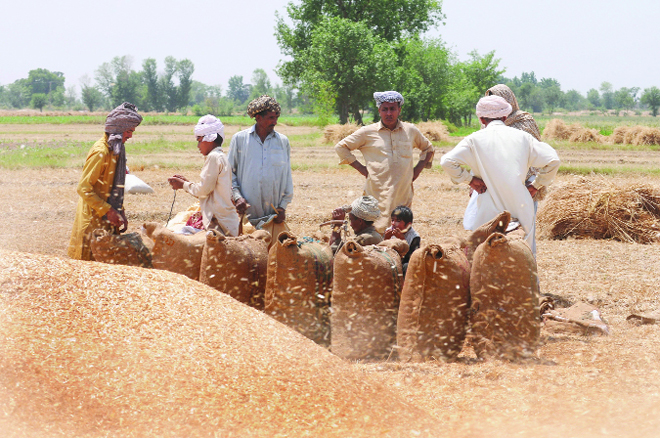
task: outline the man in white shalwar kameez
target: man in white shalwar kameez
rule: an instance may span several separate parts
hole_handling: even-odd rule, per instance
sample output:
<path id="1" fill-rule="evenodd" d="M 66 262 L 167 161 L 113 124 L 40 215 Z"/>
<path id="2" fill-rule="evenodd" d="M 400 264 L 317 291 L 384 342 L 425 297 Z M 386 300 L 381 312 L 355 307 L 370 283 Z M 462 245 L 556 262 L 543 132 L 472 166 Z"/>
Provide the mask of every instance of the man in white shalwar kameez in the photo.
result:
<path id="1" fill-rule="evenodd" d="M 560 166 L 560 160 L 555 150 L 549 145 L 539 141 L 527 133 L 505 125 L 506 115 L 511 112 L 511 106 L 502 97 L 493 95 L 482 98 L 477 105 L 476 112 L 484 128 L 463 139 L 454 149 L 442 157 L 441 164 L 455 184 L 465 183 L 478 192 L 477 205 L 470 222 L 470 229 L 474 230 L 506 210 L 520 223 L 525 232 L 525 240 L 536 256 L 534 203 L 532 198 L 537 190 L 552 183 Z M 539 168 L 539 173 L 532 185 L 525 186 L 525 178 L 530 167 Z M 470 172 L 460 166 L 469 166 Z"/>

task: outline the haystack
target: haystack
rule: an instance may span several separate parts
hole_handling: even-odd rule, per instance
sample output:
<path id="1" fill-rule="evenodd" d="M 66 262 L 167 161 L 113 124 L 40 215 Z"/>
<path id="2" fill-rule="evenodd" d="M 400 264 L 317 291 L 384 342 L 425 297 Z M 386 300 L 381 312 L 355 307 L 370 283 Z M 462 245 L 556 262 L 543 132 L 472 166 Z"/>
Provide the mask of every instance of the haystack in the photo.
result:
<path id="1" fill-rule="evenodd" d="M 609 143 L 612 144 L 621 144 L 625 143 L 625 138 L 626 134 L 630 128 L 631 127 L 625 126 L 619 126 L 614 129 L 612 133 L 609 137 Z"/>
<path id="2" fill-rule="evenodd" d="M 2 437 L 110 437 L 359 437 L 436 437 L 442 434 L 440 423 L 383 385 L 272 318 L 202 284 L 171 272 L 0 251 L 0 394 L 0 428 Z"/>
<path id="3" fill-rule="evenodd" d="M 559 119 L 552 119 L 546 126 L 543 132 L 543 139 L 550 140 L 561 140 L 573 142 L 599 142 L 601 143 L 605 141 L 605 137 L 600 134 L 598 130 L 585 128 L 578 124 L 572 124 L 567 126 L 563 120 Z"/>
<path id="4" fill-rule="evenodd" d="M 421 131 L 423 135 L 431 141 L 439 141 L 448 142 L 451 140 L 449 135 L 449 131 L 445 125 L 438 121 L 427 121 L 416 124 L 417 128 Z"/>
<path id="5" fill-rule="evenodd" d="M 636 126 L 631 127 L 625 132 L 624 136 L 624 140 L 623 143 L 626 144 L 634 144 L 636 138 L 645 128 L 645 127 L 638 125 Z"/>
<path id="6" fill-rule="evenodd" d="M 348 123 L 346 124 L 339 124 L 327 125 L 324 129 L 324 142 L 330 144 L 335 144 L 342 140 L 346 137 L 350 135 L 359 129 L 358 125 L 354 123 Z"/>
<path id="7" fill-rule="evenodd" d="M 635 145 L 660 145 L 660 129 L 656 128 L 646 127 L 639 132 L 635 137 L 632 144 Z"/>
<path id="8" fill-rule="evenodd" d="M 541 230 L 550 237 L 560 239 L 568 237 L 602 239 L 613 239 L 625 242 L 650 243 L 660 241 L 660 187 L 643 184 L 627 186 L 620 186 L 603 179 L 591 179 L 583 178 L 577 182 L 558 187 L 548 196 L 538 215 L 538 220 Z"/>

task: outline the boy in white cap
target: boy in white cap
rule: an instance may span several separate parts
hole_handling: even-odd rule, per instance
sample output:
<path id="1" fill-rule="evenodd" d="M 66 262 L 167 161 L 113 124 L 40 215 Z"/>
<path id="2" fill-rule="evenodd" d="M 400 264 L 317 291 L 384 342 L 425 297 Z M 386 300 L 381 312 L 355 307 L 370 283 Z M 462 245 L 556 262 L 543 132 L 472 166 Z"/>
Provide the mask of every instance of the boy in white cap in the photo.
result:
<path id="1" fill-rule="evenodd" d="M 466 137 L 452 150 L 442 157 L 441 165 L 455 184 L 466 183 L 479 194 L 469 229 L 475 229 L 491 220 L 504 210 L 509 211 L 525 230 L 525 239 L 536 256 L 534 208 L 533 197 L 537 190 L 552 183 L 560 166 L 560 160 L 555 150 L 547 144 L 539 141 L 528 133 L 505 125 L 506 116 L 512 112 L 512 106 L 500 96 L 492 95 L 481 98 L 476 107 L 476 113 L 484 128 Z M 525 186 L 525 178 L 530 167 L 538 167 L 538 175 L 533 184 Z M 470 172 L 460 166 L 469 166 Z"/>
<path id="2" fill-rule="evenodd" d="M 238 236 L 239 218 L 232 200 L 232 173 L 227 157 L 221 148 L 224 140 L 224 126 L 218 118 L 212 115 L 206 115 L 200 118 L 194 129 L 199 151 L 206 158 L 200 175 L 201 183 L 191 183 L 183 176 L 177 174 L 167 179 L 174 190 L 182 189 L 200 200 L 201 217 L 204 229 L 216 229 L 228 236 Z"/>
<path id="3" fill-rule="evenodd" d="M 339 207 L 333 211 L 332 216 L 333 220 L 344 220 L 346 213 L 349 215 L 349 223 L 355 234 L 354 240 L 361 245 L 379 244 L 384 238 L 375 230 L 374 223 L 381 215 L 377 200 L 371 196 L 362 196 L 354 201 L 350 206 Z M 341 237 L 339 227 L 335 227 L 330 238 L 330 245 L 334 254 L 343 244 Z"/>

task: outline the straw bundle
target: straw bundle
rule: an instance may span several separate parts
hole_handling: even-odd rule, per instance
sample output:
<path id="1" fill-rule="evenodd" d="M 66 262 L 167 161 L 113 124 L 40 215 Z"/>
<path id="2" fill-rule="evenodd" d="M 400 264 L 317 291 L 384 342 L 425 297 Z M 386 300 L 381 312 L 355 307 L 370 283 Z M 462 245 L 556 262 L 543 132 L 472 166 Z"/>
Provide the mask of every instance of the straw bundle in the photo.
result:
<path id="1" fill-rule="evenodd" d="M 588 129 L 583 127 L 578 124 L 572 124 L 567 126 L 563 120 L 559 119 L 552 119 L 546 126 L 543 133 L 543 139 L 550 140 L 563 140 L 573 142 L 605 142 L 605 137 L 600 134 L 598 130 L 594 129 Z"/>
<path id="2" fill-rule="evenodd" d="M 538 215 L 539 227 L 552 238 L 574 237 L 600 239 L 613 239 L 625 242 L 650 243 L 660 241 L 660 188 L 648 185 L 637 185 L 621 187 L 603 180 L 582 179 L 578 183 L 557 188 L 550 194 Z"/>
<path id="3" fill-rule="evenodd" d="M 627 131 L 625 132 L 624 137 L 623 143 L 626 144 L 634 144 L 636 138 L 645 128 L 645 127 L 638 125 L 637 126 L 629 127 Z"/>
<path id="4" fill-rule="evenodd" d="M 660 129 L 654 128 L 646 127 L 637 134 L 633 141 L 632 145 L 660 145 Z"/>
<path id="5" fill-rule="evenodd" d="M 342 140 L 346 137 L 350 135 L 359 129 L 359 125 L 352 123 L 348 123 L 346 124 L 339 124 L 327 125 L 324 129 L 324 142 L 330 144 L 335 144 Z"/>
<path id="6" fill-rule="evenodd" d="M 440 122 L 436 121 L 427 121 L 416 124 L 417 128 L 421 131 L 423 135 L 431 141 L 442 141 L 446 142 L 450 141 L 449 132 L 446 126 Z"/>
<path id="7" fill-rule="evenodd" d="M 0 251 L 0 412 L 0 428 L 2 437 L 63 437 L 74 436 L 97 437 L 266 437 L 289 436 L 344 437 L 434 437 L 442 435 L 437 419 L 406 403 L 394 392 L 292 330 L 257 311 L 198 282 L 170 272 Z"/>

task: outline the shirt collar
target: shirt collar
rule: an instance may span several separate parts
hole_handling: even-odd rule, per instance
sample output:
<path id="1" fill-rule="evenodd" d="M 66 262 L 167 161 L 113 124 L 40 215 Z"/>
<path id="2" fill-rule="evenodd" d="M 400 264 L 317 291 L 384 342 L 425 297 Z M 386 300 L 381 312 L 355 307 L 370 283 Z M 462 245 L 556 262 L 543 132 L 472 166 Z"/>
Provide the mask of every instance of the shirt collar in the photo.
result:
<path id="1" fill-rule="evenodd" d="M 256 130 L 256 124 L 254 124 L 248 129 L 249 134 L 253 134 L 253 132 L 255 136 L 257 135 Z M 272 132 L 267 135 L 266 139 L 275 136 L 276 132 L 274 129 Z"/>
<path id="2" fill-rule="evenodd" d="M 500 125 L 505 125 L 505 123 L 503 121 L 499 120 L 492 120 L 488 125 L 487 127 L 491 127 L 490 126 L 495 124 Z"/>
<path id="3" fill-rule="evenodd" d="M 392 132 L 397 131 L 397 130 L 402 128 L 402 124 L 401 120 L 397 120 L 397 124 Z M 379 130 L 384 130 L 382 129 L 389 130 L 382 122 L 382 120 L 381 120 L 377 123 L 379 124 L 378 129 Z"/>

